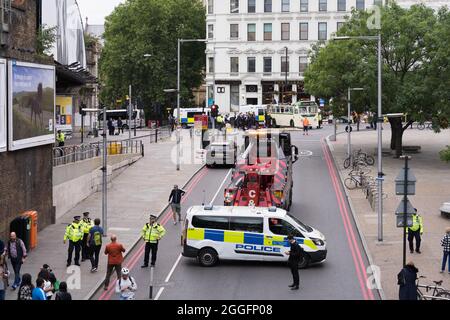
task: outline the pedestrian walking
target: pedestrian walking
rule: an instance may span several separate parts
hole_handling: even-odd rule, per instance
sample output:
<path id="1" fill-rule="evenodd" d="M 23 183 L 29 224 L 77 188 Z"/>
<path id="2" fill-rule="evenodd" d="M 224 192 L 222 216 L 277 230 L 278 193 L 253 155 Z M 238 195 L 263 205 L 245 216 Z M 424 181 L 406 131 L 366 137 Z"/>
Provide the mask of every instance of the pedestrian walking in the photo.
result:
<path id="1" fill-rule="evenodd" d="M 177 217 L 178 215 L 178 220 L 181 221 L 181 198 L 187 193 L 183 190 L 178 188 L 178 185 L 174 185 L 174 187 L 170 194 L 169 199 L 170 200 L 168 200 L 171 205 L 172 212 L 173 216 L 173 222 L 175 226 L 177 223 Z"/>
<path id="2" fill-rule="evenodd" d="M 8 284 L 9 273 L 6 262 L 5 255 L 0 255 L 0 301 L 5 299 L 5 295 Z"/>
<path id="3" fill-rule="evenodd" d="M 20 286 L 21 277 L 20 272 L 21 267 L 27 257 L 27 253 L 25 245 L 23 241 L 17 237 L 15 232 L 11 232 L 9 241 L 7 245 L 6 252 L 10 260 L 15 276 L 14 282 L 12 286 L 13 291 Z"/>
<path id="4" fill-rule="evenodd" d="M 414 253 L 414 245 L 413 241 L 415 238 L 416 242 L 416 247 L 415 251 L 420 254 L 421 237 L 423 233 L 423 220 L 421 216 L 417 213 L 417 209 L 415 208 L 414 207 L 415 212 L 412 216 L 413 220 L 413 226 L 407 228 L 408 239 L 410 251 L 411 254 Z"/>
<path id="5" fill-rule="evenodd" d="M 441 245 L 443 248 L 443 257 L 441 271 L 442 274 L 445 270 L 446 262 L 448 258 L 448 272 L 450 275 L 450 227 L 449 227 L 447 228 L 446 229 L 446 233 L 442 240 L 441 241 Z"/>
<path id="6" fill-rule="evenodd" d="M 418 270 L 411 260 L 400 272 L 397 276 L 398 280 L 399 290 L 399 300 L 417 300 L 417 282 L 416 284 Z"/>
<path id="7" fill-rule="evenodd" d="M 67 267 L 71 265 L 72 261 L 73 252 L 75 249 L 75 255 L 74 259 L 75 265 L 80 266 L 79 261 L 80 257 L 80 253 L 83 236 L 82 226 L 80 220 L 82 216 L 75 216 L 73 222 L 66 227 L 66 230 L 63 241 L 65 245 L 67 240 L 69 240 L 68 254 L 67 263 Z"/>
<path id="8" fill-rule="evenodd" d="M 309 135 L 308 133 L 310 124 L 309 121 L 310 120 L 306 117 L 304 117 L 302 121 L 303 127 L 304 130 L 303 135 Z"/>
<path id="9" fill-rule="evenodd" d="M 92 272 L 96 272 L 98 269 L 99 257 L 102 245 L 102 239 L 104 235 L 104 232 L 102 227 L 100 227 L 101 220 L 97 218 L 97 219 L 94 220 L 94 227 L 91 228 L 89 232 L 88 239 L 87 241 L 89 246 L 90 251 L 91 271 Z"/>
<path id="10" fill-rule="evenodd" d="M 122 120 L 120 116 L 117 122 L 117 126 L 119 134 L 122 133 L 124 133 L 123 125 L 123 121 Z"/>
<path id="11" fill-rule="evenodd" d="M 107 271 L 104 283 L 104 291 L 108 290 L 111 275 L 114 270 L 118 278 L 120 278 L 123 259 L 123 254 L 125 251 L 123 245 L 117 242 L 117 236 L 112 234 L 111 238 L 111 242 L 106 246 L 104 251 L 105 255 L 108 255 Z"/>
<path id="12" fill-rule="evenodd" d="M 318 127 L 320 130 L 323 122 L 322 112 L 319 112 L 318 115 Z"/>
<path id="13" fill-rule="evenodd" d="M 84 212 L 83 214 L 83 218 L 81 222 L 81 225 L 83 233 L 82 246 L 81 250 L 82 254 L 82 260 L 80 261 L 84 262 L 86 260 L 90 260 L 90 250 L 87 242 L 90 229 L 94 226 L 94 223 L 89 216 L 90 212 Z"/>
<path id="14" fill-rule="evenodd" d="M 71 294 L 67 291 L 67 283 L 65 282 L 61 282 L 59 287 L 59 291 L 57 292 L 55 296 L 55 300 L 66 301 L 71 301 L 72 299 L 72 298 Z"/>
<path id="15" fill-rule="evenodd" d="M 116 286 L 115 290 L 119 295 L 119 299 L 122 300 L 134 300 L 135 292 L 137 289 L 137 284 L 134 278 L 130 275 L 129 274 L 130 272 L 128 268 L 122 268 L 121 273 L 121 277 L 118 278 L 116 282 Z"/>
<path id="16" fill-rule="evenodd" d="M 40 278 L 39 277 L 36 281 L 36 286 L 32 291 L 32 300 L 39 300 L 46 301 L 47 299 L 43 287 L 44 289 L 44 279 Z"/>
<path id="17" fill-rule="evenodd" d="M 155 266 L 157 255 L 158 245 L 159 241 L 165 236 L 166 231 L 163 226 L 156 222 L 157 217 L 151 214 L 149 223 L 146 223 L 143 228 L 141 234 L 142 237 L 145 242 L 145 246 L 144 263 L 140 268 L 148 268 L 150 250 L 152 254 L 151 261 L 151 267 Z"/>
<path id="18" fill-rule="evenodd" d="M 293 290 L 298 290 L 299 288 L 299 275 L 298 266 L 303 253 L 303 250 L 292 235 L 288 235 L 288 237 L 287 238 L 290 244 L 290 251 L 286 253 L 289 255 L 288 264 L 290 268 L 293 278 L 293 282 L 289 287 Z"/>
<path id="19" fill-rule="evenodd" d="M 65 143 L 65 137 L 64 133 L 60 130 L 58 130 L 57 133 L 56 139 L 58 143 L 58 147 L 64 147 Z"/>
<path id="20" fill-rule="evenodd" d="M 30 274 L 26 273 L 27 274 L 23 274 L 21 284 L 18 291 L 18 300 L 27 301 L 32 300 L 32 294 L 34 287 L 32 283 L 32 278 Z"/>

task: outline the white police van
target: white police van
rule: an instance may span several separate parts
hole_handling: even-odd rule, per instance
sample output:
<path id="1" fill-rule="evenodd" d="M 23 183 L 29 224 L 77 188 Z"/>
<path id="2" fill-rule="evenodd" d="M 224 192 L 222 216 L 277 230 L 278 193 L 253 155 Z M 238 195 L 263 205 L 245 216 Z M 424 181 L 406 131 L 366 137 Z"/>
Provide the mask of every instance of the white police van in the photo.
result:
<path id="1" fill-rule="evenodd" d="M 299 268 L 306 268 L 309 264 L 325 261 L 327 253 L 325 237 L 321 232 L 303 223 L 282 209 L 278 208 L 207 206 L 194 206 L 189 209 L 184 223 L 183 240 L 184 247 L 182 253 L 184 257 L 197 258 L 200 264 L 207 267 L 214 266 L 219 259 L 227 260 L 278 261 L 287 261 L 289 257 L 286 253 L 291 249 L 287 237 L 291 233 L 305 252 L 299 264 Z"/>

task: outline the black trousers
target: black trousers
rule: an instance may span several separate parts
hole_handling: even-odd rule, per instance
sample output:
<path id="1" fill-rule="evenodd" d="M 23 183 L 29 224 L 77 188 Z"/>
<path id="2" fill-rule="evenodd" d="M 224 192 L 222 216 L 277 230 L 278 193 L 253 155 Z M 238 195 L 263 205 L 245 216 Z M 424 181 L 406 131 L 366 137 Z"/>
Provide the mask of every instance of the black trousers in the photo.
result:
<path id="1" fill-rule="evenodd" d="M 155 265 L 156 259 L 157 257 L 158 243 L 154 243 L 146 242 L 145 246 L 144 265 L 148 265 L 150 252 L 150 250 L 152 254 L 151 261 L 151 265 Z"/>
<path id="2" fill-rule="evenodd" d="M 419 251 L 420 249 L 421 239 L 420 230 L 414 231 L 408 230 L 408 239 L 410 250 L 410 251 L 414 251 L 414 247 L 413 243 L 414 237 L 416 241 L 416 251 Z"/>
<path id="3" fill-rule="evenodd" d="M 299 261 L 289 261 L 289 267 L 291 271 L 293 278 L 293 283 L 295 286 L 299 286 L 299 274 L 298 265 Z"/>
<path id="4" fill-rule="evenodd" d="M 102 246 L 100 245 L 98 246 L 92 246 L 88 249 L 90 249 L 90 259 L 92 268 L 98 268 L 99 259 L 100 251 Z"/>
<path id="5" fill-rule="evenodd" d="M 79 264 L 80 254 L 81 245 L 81 241 L 73 242 L 74 241 L 69 241 L 68 256 L 67 263 L 71 265 L 73 252 L 75 249 L 75 256 L 74 260 L 76 264 Z"/>
<path id="6" fill-rule="evenodd" d="M 104 287 L 108 288 L 109 287 L 110 279 L 111 276 L 114 270 L 115 270 L 117 276 L 117 280 L 121 278 L 121 273 L 122 265 L 120 264 L 116 265 L 112 265 L 108 264 L 107 267 L 107 271 L 106 276 L 104 282 Z"/>
<path id="7" fill-rule="evenodd" d="M 82 241 L 82 260 L 86 260 L 90 258 L 90 251 L 88 245 L 87 247 L 87 243 L 88 233 L 84 233 Z"/>

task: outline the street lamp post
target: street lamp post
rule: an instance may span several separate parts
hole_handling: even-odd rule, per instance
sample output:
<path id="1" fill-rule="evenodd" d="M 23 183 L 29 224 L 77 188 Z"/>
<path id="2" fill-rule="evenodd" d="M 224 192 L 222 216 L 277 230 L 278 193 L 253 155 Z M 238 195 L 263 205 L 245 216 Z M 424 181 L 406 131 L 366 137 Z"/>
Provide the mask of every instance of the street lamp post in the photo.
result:
<path id="1" fill-rule="evenodd" d="M 288 78 L 288 48 L 287 46 L 283 49 L 285 49 L 285 83 L 283 93 L 282 100 L 285 104 L 286 101 L 284 100 L 287 98 L 287 94 Z"/>
<path id="2" fill-rule="evenodd" d="M 378 241 L 383 241 L 383 187 L 384 175 L 382 171 L 382 128 L 381 126 L 383 122 L 382 109 L 382 58 L 381 49 L 382 51 L 381 43 L 381 32 L 376 36 L 341 36 L 332 38 L 332 40 L 348 40 L 353 39 L 364 40 L 377 41 L 378 51 L 377 55 L 378 65 L 378 106 L 377 129 L 378 140 L 377 143 L 377 154 L 378 168 L 377 185 L 378 201 L 377 205 L 378 215 Z"/>
<path id="3" fill-rule="evenodd" d="M 351 137 L 351 130 L 352 132 L 350 119 L 351 117 L 351 91 L 362 91 L 365 89 L 361 88 L 348 88 L 348 96 L 347 100 L 348 104 L 348 138 L 347 155 L 350 160 L 350 164 L 352 164 L 353 163 L 352 158 Z"/>

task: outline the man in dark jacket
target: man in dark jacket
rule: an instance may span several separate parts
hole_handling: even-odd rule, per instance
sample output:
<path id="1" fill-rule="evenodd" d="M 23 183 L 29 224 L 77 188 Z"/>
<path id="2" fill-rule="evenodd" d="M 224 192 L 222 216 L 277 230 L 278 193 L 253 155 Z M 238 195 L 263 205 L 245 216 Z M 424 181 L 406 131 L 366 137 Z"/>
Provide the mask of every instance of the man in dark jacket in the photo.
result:
<path id="1" fill-rule="evenodd" d="M 290 268 L 291 272 L 293 276 L 293 284 L 289 285 L 289 286 L 292 290 L 298 290 L 299 288 L 299 275 L 298 266 L 303 253 L 303 249 L 301 248 L 293 236 L 294 235 L 288 235 L 288 240 L 290 244 L 290 251 L 286 253 L 289 255 L 288 264 Z"/>
<path id="2" fill-rule="evenodd" d="M 415 266 L 413 262 L 408 262 L 406 266 L 402 269 L 398 275 L 399 293 L 399 300 L 417 300 L 417 286 L 416 282 L 418 270 Z"/>
<path id="3" fill-rule="evenodd" d="M 25 245 L 22 240 L 17 237 L 15 232 L 11 232 L 9 241 L 6 248 L 8 256 L 11 262 L 15 275 L 15 279 L 12 288 L 14 291 L 20 284 L 21 280 L 20 271 L 21 267 L 24 262 L 26 257 L 27 257 L 27 253 Z"/>
<path id="4" fill-rule="evenodd" d="M 173 216 L 174 225 L 178 224 L 177 223 L 177 214 L 178 216 L 178 220 L 181 221 L 181 200 L 182 196 L 187 192 L 183 191 L 185 190 L 179 189 L 177 185 L 174 185 L 174 187 L 169 197 L 169 202 L 171 205 Z"/>

